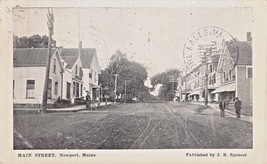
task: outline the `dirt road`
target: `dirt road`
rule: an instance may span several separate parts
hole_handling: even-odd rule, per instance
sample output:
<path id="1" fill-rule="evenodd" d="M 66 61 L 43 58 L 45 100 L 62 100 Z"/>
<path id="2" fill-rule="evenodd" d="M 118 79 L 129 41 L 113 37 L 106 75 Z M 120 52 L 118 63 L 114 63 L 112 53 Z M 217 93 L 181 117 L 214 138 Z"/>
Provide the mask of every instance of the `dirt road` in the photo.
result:
<path id="1" fill-rule="evenodd" d="M 163 102 L 146 103 L 124 104 L 106 107 L 95 111 L 86 111 L 75 113 L 61 113 L 37 114 L 18 114 L 14 115 L 14 148 L 17 149 L 109 149 L 175 149 L 198 148 L 252 148 L 252 124 L 232 117 L 220 117 L 219 112 L 213 109 L 197 105 L 179 103 Z"/>

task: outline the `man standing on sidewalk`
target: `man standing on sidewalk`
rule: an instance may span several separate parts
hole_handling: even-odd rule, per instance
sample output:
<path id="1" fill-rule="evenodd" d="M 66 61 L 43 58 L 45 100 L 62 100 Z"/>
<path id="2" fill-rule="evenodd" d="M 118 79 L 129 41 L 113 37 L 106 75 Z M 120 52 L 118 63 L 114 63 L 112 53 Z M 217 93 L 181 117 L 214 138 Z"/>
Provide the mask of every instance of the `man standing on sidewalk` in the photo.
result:
<path id="1" fill-rule="evenodd" d="M 224 117 L 225 116 L 225 112 L 226 104 L 224 100 L 220 100 L 219 105 L 219 107 L 221 111 L 221 117 Z"/>
<path id="2" fill-rule="evenodd" d="M 241 112 L 241 107 L 242 103 L 239 99 L 237 96 L 234 104 L 236 111 L 237 118 L 240 118 Z"/>

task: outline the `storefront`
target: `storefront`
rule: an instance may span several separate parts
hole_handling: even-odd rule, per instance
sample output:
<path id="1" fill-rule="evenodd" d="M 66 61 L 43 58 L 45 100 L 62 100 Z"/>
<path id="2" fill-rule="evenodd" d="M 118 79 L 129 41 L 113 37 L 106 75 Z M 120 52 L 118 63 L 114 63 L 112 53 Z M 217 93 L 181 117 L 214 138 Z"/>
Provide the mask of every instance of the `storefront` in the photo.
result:
<path id="1" fill-rule="evenodd" d="M 100 86 L 94 85 L 92 85 L 92 98 L 95 100 L 99 100 L 100 98 Z"/>
<path id="2" fill-rule="evenodd" d="M 192 101 L 198 102 L 199 101 L 199 97 L 200 91 L 198 90 L 191 92 L 189 95 Z"/>
<path id="3" fill-rule="evenodd" d="M 231 83 L 231 84 L 224 85 L 218 88 L 212 92 L 210 93 L 215 95 L 216 93 L 218 96 L 218 100 L 223 99 L 229 100 L 230 101 L 234 101 L 235 97 L 236 85 L 235 83 Z"/>

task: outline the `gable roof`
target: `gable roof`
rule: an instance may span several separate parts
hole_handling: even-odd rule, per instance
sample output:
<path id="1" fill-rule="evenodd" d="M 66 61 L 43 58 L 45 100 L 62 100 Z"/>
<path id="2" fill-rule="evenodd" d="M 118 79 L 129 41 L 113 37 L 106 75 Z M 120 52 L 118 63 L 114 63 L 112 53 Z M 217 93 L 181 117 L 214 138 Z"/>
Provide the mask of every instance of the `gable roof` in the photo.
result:
<path id="1" fill-rule="evenodd" d="M 14 49 L 13 58 L 14 59 L 13 64 L 14 67 L 23 67 L 29 66 L 33 67 L 41 66 L 45 67 L 47 64 L 48 49 L 46 48 L 21 48 L 17 49 Z M 64 48 L 60 49 L 60 56 L 62 60 L 64 60 L 67 64 L 66 69 L 71 69 L 74 65 L 78 58 L 79 54 L 78 48 Z M 82 67 L 85 68 L 90 68 L 94 55 L 96 55 L 96 49 L 92 48 L 83 48 L 81 52 L 81 59 Z M 52 48 L 51 53 L 54 54 L 57 50 L 56 48 Z"/>
<path id="2" fill-rule="evenodd" d="M 252 47 L 250 42 L 242 41 L 237 41 L 237 42 L 230 44 L 227 46 L 228 49 L 231 48 L 237 49 L 235 48 L 238 47 L 238 54 L 237 58 L 238 58 L 236 62 L 236 65 L 251 65 L 252 63 Z M 230 51 L 229 51 L 230 53 L 232 52 Z"/>
<path id="3" fill-rule="evenodd" d="M 83 48 L 81 52 L 81 57 L 82 67 L 85 68 L 90 68 L 94 55 L 96 55 L 96 49 L 94 48 Z"/>
<path id="4" fill-rule="evenodd" d="M 42 67 L 46 67 L 47 64 L 48 50 L 47 48 L 19 48 L 13 50 L 13 66 L 16 67 L 36 67 L 40 66 Z M 52 48 L 51 50 L 51 54 L 53 55 L 57 49 L 56 48 Z"/>
<path id="5" fill-rule="evenodd" d="M 61 57 L 67 64 L 66 68 L 71 69 L 77 60 L 78 58 L 78 53 L 79 53 L 77 48 L 62 48 L 61 51 L 60 55 Z"/>

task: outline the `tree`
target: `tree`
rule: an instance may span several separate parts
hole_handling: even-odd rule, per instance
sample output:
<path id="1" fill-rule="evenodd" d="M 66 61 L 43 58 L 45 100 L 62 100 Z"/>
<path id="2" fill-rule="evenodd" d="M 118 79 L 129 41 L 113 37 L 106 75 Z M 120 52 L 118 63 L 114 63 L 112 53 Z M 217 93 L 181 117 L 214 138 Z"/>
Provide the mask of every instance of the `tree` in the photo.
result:
<path id="1" fill-rule="evenodd" d="M 105 70 L 101 70 L 101 74 L 99 76 L 99 83 L 100 83 L 102 88 L 104 88 L 103 91 L 103 95 L 108 94 L 106 95 L 114 96 L 114 85 L 115 87 L 114 83 L 115 84 L 112 76 L 106 68 Z"/>
<path id="2" fill-rule="evenodd" d="M 177 87 L 177 82 L 174 82 L 174 85 L 170 82 L 170 76 L 180 77 L 181 71 L 177 69 L 171 69 L 167 71 L 157 74 L 152 77 L 151 76 L 150 82 L 151 80 L 152 89 L 154 90 L 156 85 L 161 84 L 161 86 L 159 90 L 159 97 L 166 100 L 170 100 L 170 99 L 172 96 L 169 95 L 173 95 L 172 90 L 174 86 L 174 89 L 175 91 Z"/>
<path id="3" fill-rule="evenodd" d="M 126 54 L 122 54 L 118 49 L 116 52 L 116 53 L 111 56 L 109 66 L 108 64 L 108 69 L 111 74 L 118 74 L 123 70 L 126 68 L 127 68 L 127 64 L 129 64 L 129 62 L 127 58 Z"/>
<path id="4" fill-rule="evenodd" d="M 13 48 L 48 48 L 48 36 L 44 35 L 45 36 L 41 36 L 36 34 L 34 35 L 33 35 L 29 37 L 23 36 L 24 37 L 19 37 L 15 35 L 13 37 Z M 54 39 L 52 42 L 52 47 L 56 47 L 56 42 Z"/>
<path id="5" fill-rule="evenodd" d="M 118 49 L 116 53 L 111 56 L 110 61 L 110 62 L 105 70 L 102 70 L 102 72 L 100 76 L 100 82 L 103 88 L 104 87 L 108 87 L 109 89 L 110 90 L 105 92 L 109 94 L 115 96 L 114 93 L 115 84 L 114 79 L 114 74 L 118 74 L 119 75 L 117 81 L 117 93 L 116 91 L 117 96 L 121 95 L 126 98 L 129 99 L 136 97 L 140 100 L 144 100 L 146 95 L 149 94 L 149 88 L 145 87 L 144 83 L 147 78 L 147 71 L 145 67 L 141 64 L 133 61 L 129 61 L 126 54 L 121 53 Z M 125 93 L 125 80 L 127 80 L 126 83 L 126 96 Z"/>

